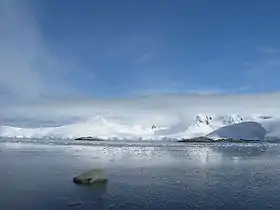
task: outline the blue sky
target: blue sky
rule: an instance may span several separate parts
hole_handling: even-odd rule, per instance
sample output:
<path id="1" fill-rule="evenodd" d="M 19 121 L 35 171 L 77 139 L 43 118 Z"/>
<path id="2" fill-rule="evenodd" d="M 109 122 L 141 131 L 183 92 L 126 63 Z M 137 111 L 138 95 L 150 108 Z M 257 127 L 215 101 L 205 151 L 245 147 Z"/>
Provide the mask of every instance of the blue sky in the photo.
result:
<path id="1" fill-rule="evenodd" d="M 0 10 L 0 29 L 5 32 L 0 34 L 0 69 L 1 73 L 0 84 L 0 95 L 3 100 L 17 98 L 28 100 L 44 96 L 57 97 L 65 96 L 72 97 L 103 98 L 114 98 L 144 94 L 179 93 L 249 93 L 273 91 L 278 91 L 280 87 L 278 80 L 280 76 L 280 29 L 279 25 L 280 15 L 280 3 L 275 0 L 267 1 L 249 0 L 245 1 L 239 0 L 232 1 L 212 0 L 167 1 L 162 0 L 120 1 L 111 0 L 105 1 L 81 1 L 31 0 L 16 1 L 2 0 Z"/>

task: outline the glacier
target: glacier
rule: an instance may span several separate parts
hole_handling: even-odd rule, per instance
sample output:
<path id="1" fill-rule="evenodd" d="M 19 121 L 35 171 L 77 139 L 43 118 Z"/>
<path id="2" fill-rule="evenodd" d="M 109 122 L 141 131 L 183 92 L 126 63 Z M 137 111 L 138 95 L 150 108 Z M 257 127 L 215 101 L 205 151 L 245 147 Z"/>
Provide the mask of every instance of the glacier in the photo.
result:
<path id="1" fill-rule="evenodd" d="M 264 140 L 266 136 L 267 132 L 260 123 L 254 122 L 244 122 L 240 123 L 234 124 L 219 128 L 215 130 L 207 135 L 206 136 L 207 138 L 216 139 L 226 139 L 245 140 Z"/>
<path id="2" fill-rule="evenodd" d="M 185 119 L 181 116 L 176 116 L 169 120 L 166 117 L 162 122 L 158 121 L 156 125 L 156 129 L 152 129 L 153 119 L 151 119 L 146 123 L 134 121 L 132 122 L 120 119 L 112 119 L 99 116 L 92 117 L 86 120 L 60 126 L 52 127 L 41 127 L 33 128 L 17 127 L 2 125 L 0 128 L 0 137 L 17 138 L 53 138 L 72 139 L 84 136 L 90 136 L 103 139 L 115 139 L 122 140 L 126 139 L 133 140 L 152 140 L 171 139 L 190 138 L 204 136 L 215 139 L 220 138 L 234 138 L 256 140 L 263 140 L 267 139 L 272 140 L 278 140 L 280 136 L 278 129 L 280 125 L 280 120 L 271 116 L 254 115 L 248 116 L 237 114 L 224 115 L 199 113 L 191 119 Z"/>

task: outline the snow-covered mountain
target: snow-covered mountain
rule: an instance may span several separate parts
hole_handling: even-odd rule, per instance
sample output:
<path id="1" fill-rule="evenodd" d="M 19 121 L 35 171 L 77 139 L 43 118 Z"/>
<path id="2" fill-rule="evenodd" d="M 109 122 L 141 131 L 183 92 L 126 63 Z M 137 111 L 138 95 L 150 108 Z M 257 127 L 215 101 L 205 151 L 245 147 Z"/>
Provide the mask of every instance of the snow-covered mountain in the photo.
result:
<path id="1" fill-rule="evenodd" d="M 183 136 L 190 138 L 196 137 L 199 136 L 204 136 L 210 133 L 219 128 L 234 124 L 245 122 L 254 120 L 251 117 L 239 115 L 240 114 L 225 115 L 205 114 L 198 114 L 194 119 L 192 123 L 189 125 L 184 133 L 185 135 Z"/>
<path id="2" fill-rule="evenodd" d="M 228 138 L 237 140 L 241 139 L 246 140 L 264 140 L 267 133 L 267 132 L 260 123 L 254 122 L 240 122 L 242 123 L 233 124 L 223 127 L 217 129 L 210 133 L 205 136 L 212 139 L 221 139 Z"/>
<path id="3" fill-rule="evenodd" d="M 226 115 L 206 115 L 200 114 L 198 115 L 197 115 L 193 123 L 199 127 L 206 125 L 212 127 L 217 127 L 229 125 L 239 123 L 248 121 L 252 120 L 252 118 L 247 116 L 243 116 L 238 114 Z"/>
<path id="4" fill-rule="evenodd" d="M 0 136 L 5 137 L 31 138 L 46 138 L 44 137 L 53 138 L 74 138 L 84 136 L 92 136 L 100 138 L 124 138 L 144 137 L 148 137 L 152 132 L 152 128 L 146 128 L 141 125 L 131 125 L 116 121 L 110 120 L 110 121 L 100 116 L 95 117 L 85 121 L 71 124 L 58 127 L 36 128 L 21 128 L 5 126 L 2 126 L 0 130 Z"/>
<path id="5" fill-rule="evenodd" d="M 156 125 L 155 129 L 152 128 L 153 123 L 151 118 L 150 123 L 152 125 L 133 122 L 128 122 L 123 120 L 109 119 L 99 116 L 94 117 L 87 120 L 57 127 L 25 128 L 6 126 L 0 126 L 0 136 L 4 137 L 21 138 L 74 138 L 84 136 L 90 136 L 99 138 L 136 139 L 150 139 L 173 138 L 189 138 L 201 136 L 206 136 L 214 138 L 229 138 L 236 137 L 246 139 L 253 137 L 261 139 L 265 138 L 274 139 L 278 139 L 280 135 L 278 128 L 280 128 L 280 120 L 269 116 L 263 116 L 259 115 L 251 116 L 245 116 L 237 114 L 224 115 L 210 114 L 199 114 L 190 121 L 179 118 L 177 122 L 173 120 Z"/>

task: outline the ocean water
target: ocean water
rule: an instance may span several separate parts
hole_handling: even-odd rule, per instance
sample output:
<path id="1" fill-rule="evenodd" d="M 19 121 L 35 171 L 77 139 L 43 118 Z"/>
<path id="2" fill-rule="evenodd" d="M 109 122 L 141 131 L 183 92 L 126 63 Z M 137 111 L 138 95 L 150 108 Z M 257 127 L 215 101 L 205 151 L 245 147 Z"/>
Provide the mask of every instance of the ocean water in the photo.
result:
<path id="1" fill-rule="evenodd" d="M 2 139 L 0 145 L 0 170 L 1 174 L 0 183 L 1 188 L 0 195 L 0 210 L 24 210 L 37 209 L 44 210 L 51 209 L 55 210 L 76 209 L 183 209 L 280 209 L 280 144 L 254 143 L 243 144 L 229 143 L 203 144 L 163 142 L 80 142 L 52 140 L 18 140 Z M 74 176 L 92 168 L 103 168 L 108 176 L 108 184 L 92 186 L 82 186 L 74 184 L 72 180 Z"/>

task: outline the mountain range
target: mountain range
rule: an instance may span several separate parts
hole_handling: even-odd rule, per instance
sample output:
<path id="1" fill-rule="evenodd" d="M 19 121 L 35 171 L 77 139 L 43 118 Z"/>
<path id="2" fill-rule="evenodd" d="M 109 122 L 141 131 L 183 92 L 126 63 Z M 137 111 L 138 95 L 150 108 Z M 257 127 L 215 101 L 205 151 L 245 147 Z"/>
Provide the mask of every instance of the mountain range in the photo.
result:
<path id="1" fill-rule="evenodd" d="M 269 116 L 263 116 L 259 115 L 251 116 L 245 116 L 238 114 L 223 115 L 213 114 L 199 114 L 189 121 L 178 120 L 177 122 L 164 123 L 164 126 L 156 125 L 156 128 L 152 127 L 152 122 L 150 127 L 135 123 L 131 123 L 114 119 L 106 119 L 101 116 L 96 116 L 87 120 L 61 126 L 55 127 L 22 128 L 2 125 L 0 128 L 0 137 L 21 138 L 63 138 L 72 139 L 84 136 L 91 136 L 96 138 L 109 139 L 128 139 L 135 140 L 154 139 L 156 140 L 166 138 L 174 139 L 198 137 L 203 136 L 214 139 L 225 138 L 256 140 L 276 140 L 280 139 L 280 132 L 278 131 L 280 126 L 280 119 Z"/>

